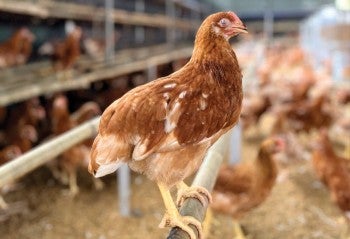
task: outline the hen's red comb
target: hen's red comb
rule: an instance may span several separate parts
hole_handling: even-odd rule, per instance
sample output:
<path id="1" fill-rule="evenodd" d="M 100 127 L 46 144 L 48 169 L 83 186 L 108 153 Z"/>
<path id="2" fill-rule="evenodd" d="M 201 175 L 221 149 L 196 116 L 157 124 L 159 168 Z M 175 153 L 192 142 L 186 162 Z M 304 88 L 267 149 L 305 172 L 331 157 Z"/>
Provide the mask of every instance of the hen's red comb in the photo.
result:
<path id="1" fill-rule="evenodd" d="M 231 11 L 228 12 L 228 13 L 231 17 L 237 21 L 241 21 L 237 15 L 233 12 Z"/>
<path id="2" fill-rule="evenodd" d="M 285 148 L 286 146 L 285 140 L 279 137 L 278 137 L 274 140 L 276 140 L 277 147 L 278 146 L 281 150 Z"/>

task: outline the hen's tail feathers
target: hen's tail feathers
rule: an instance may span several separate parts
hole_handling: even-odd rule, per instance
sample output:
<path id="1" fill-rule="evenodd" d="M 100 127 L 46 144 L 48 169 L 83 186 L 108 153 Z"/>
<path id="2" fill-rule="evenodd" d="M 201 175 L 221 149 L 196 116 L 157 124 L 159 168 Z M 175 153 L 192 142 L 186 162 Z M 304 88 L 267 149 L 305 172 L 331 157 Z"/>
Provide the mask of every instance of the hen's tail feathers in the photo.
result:
<path id="1" fill-rule="evenodd" d="M 116 171 L 123 163 L 124 162 L 112 162 L 112 163 L 101 165 L 99 166 L 97 170 L 94 171 L 94 176 L 97 178 L 104 176 L 108 174 L 110 174 Z"/>
<path id="2" fill-rule="evenodd" d="M 90 173 L 97 177 L 101 177 L 108 174 L 112 173 L 115 171 L 124 163 L 123 160 L 118 159 L 118 148 L 115 146 L 118 144 L 114 144 L 115 140 L 112 136 L 110 137 L 101 137 L 99 134 L 95 139 L 91 151 L 91 158 L 88 169 Z"/>

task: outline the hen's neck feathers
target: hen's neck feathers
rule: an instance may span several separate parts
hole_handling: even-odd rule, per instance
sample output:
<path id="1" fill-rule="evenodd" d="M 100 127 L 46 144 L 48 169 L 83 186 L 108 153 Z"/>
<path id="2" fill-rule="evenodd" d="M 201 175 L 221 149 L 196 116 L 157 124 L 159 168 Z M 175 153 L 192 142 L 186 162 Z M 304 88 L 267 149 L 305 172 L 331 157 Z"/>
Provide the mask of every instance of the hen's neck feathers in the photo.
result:
<path id="1" fill-rule="evenodd" d="M 196 35 L 193 53 L 190 62 L 208 62 L 217 61 L 224 62 L 228 60 L 232 62 L 233 57 L 234 63 L 238 65 L 236 58 L 231 46 L 228 41 L 223 36 L 219 35 L 213 31 L 211 24 L 207 24 L 200 27 Z"/>
<path id="2" fill-rule="evenodd" d="M 275 178 L 277 174 L 277 170 L 275 162 L 273 160 L 273 154 L 266 149 L 267 148 L 261 147 L 263 148 L 260 148 L 256 162 L 257 165 L 261 174 L 264 178 Z"/>

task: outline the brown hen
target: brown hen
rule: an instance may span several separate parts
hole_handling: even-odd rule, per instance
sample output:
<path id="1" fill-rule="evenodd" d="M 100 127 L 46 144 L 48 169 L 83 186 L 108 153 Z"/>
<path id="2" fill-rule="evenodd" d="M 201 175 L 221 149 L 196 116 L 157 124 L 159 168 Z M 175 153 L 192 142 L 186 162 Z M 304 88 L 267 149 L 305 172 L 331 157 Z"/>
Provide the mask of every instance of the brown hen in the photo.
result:
<path id="1" fill-rule="evenodd" d="M 334 150 L 331 142 L 328 136 L 327 130 L 321 129 L 319 139 L 316 146 L 313 151 L 312 158 L 314 169 L 319 179 L 327 186 L 330 191 L 332 201 L 337 204 L 344 213 L 349 223 L 350 223 L 350 170 L 348 161 L 344 158 L 337 155 Z"/>
<path id="2" fill-rule="evenodd" d="M 52 130 L 55 135 L 59 135 L 75 127 L 79 124 L 88 119 L 94 116 L 100 112 L 99 107 L 94 103 L 89 102 L 85 104 L 75 112 L 71 115 L 68 108 L 68 100 L 66 96 L 62 95 L 58 95 L 54 100 L 52 110 Z M 63 183 L 68 183 L 70 190 L 70 194 L 74 196 L 79 192 L 79 188 L 77 184 L 77 168 L 82 167 L 87 168 L 90 160 L 89 147 L 82 143 L 81 144 L 75 145 L 60 155 L 58 163 L 59 167 L 63 169 L 64 173 L 63 173 L 62 173 L 51 165 L 50 164 L 53 174 Z M 96 189 L 101 189 L 103 185 L 102 181 L 94 178 L 93 177 L 93 181 Z M 66 178 L 64 172 L 67 174 L 68 178 Z"/>
<path id="3" fill-rule="evenodd" d="M 33 98 L 25 101 L 17 105 L 10 107 L 7 113 L 6 119 L 4 123 L 5 128 L 4 135 L 5 142 L 7 145 L 12 144 L 18 145 L 23 153 L 29 151 L 32 147 L 38 141 L 39 137 L 38 127 L 40 122 L 47 116 L 43 107 L 42 107 L 38 98 Z"/>
<path id="4" fill-rule="evenodd" d="M 54 68 L 56 71 L 60 71 L 65 70 L 64 74 L 68 73 L 67 69 L 68 70 L 72 68 L 78 59 L 81 53 L 80 48 L 80 42 L 82 35 L 82 28 L 75 26 L 67 33 L 67 37 L 62 41 L 50 42 L 46 43 L 40 47 L 39 52 L 42 55 L 49 55 L 51 56 Z"/>
<path id="5" fill-rule="evenodd" d="M 284 142 L 281 138 L 273 137 L 264 140 L 260 146 L 256 160 L 249 162 L 236 165 L 223 165 L 219 172 L 218 178 L 214 187 L 213 196 L 213 202 L 210 206 L 212 210 L 231 216 L 235 221 L 240 219 L 244 215 L 252 209 L 260 205 L 269 195 L 277 177 L 277 166 L 273 158 L 274 155 L 284 149 Z M 235 227 L 236 234 L 242 238 L 244 238 L 239 226 L 236 222 Z"/>
<path id="6" fill-rule="evenodd" d="M 32 51 L 32 44 L 35 38 L 28 28 L 22 27 L 13 33 L 13 35 L 6 41 L 0 44 L 0 69 L 26 63 Z"/>
<path id="7" fill-rule="evenodd" d="M 182 217 L 179 213 L 169 191 L 176 184 L 178 188 L 178 203 L 182 203 L 184 197 L 193 197 L 205 204 L 207 196 L 210 202 L 210 193 L 203 188 L 190 188 L 183 183 L 184 179 L 195 172 L 199 167 L 208 149 L 219 137 L 230 129 L 236 124 L 241 110 L 242 96 L 242 76 L 236 56 L 228 41 L 232 37 L 241 33 L 247 33 L 246 28 L 239 18 L 232 12 L 222 12 L 211 15 L 205 19 L 197 33 L 192 57 L 184 67 L 169 75 L 133 89 L 110 105 L 104 112 L 101 118 L 98 134 L 92 147 L 89 171 L 98 177 L 114 172 L 123 164 L 128 164 L 132 170 L 144 174 L 149 178 L 157 182 L 165 204 L 166 212 L 160 226 L 179 227 L 188 233 L 191 239 L 196 238 L 194 233 L 189 224 L 195 225 L 201 238 L 201 224 L 192 217 Z"/>

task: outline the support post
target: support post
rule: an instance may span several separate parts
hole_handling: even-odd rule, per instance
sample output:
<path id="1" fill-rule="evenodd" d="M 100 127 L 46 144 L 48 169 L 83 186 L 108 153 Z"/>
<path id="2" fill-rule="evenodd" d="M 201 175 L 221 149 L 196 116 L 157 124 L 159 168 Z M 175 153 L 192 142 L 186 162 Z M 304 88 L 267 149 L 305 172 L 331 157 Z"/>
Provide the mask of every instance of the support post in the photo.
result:
<path id="1" fill-rule="evenodd" d="M 105 51 L 105 58 L 106 62 L 112 62 L 114 59 L 115 48 L 114 25 L 114 21 L 113 17 L 114 11 L 114 0 L 105 0 L 105 42 L 106 46 Z"/>
<path id="2" fill-rule="evenodd" d="M 135 40 L 136 44 L 140 44 L 144 43 L 145 39 L 145 30 L 144 26 L 136 26 L 135 29 Z M 145 4 L 144 0 L 136 0 L 135 3 L 135 11 L 138 12 L 144 12 L 145 10 Z"/>
<path id="3" fill-rule="evenodd" d="M 239 121 L 238 124 L 233 128 L 232 133 L 230 138 L 229 157 L 229 164 L 237 164 L 241 159 L 242 137 L 242 131 L 241 124 Z"/>
<path id="4" fill-rule="evenodd" d="M 263 25 L 264 31 L 265 44 L 267 44 L 271 42 L 273 38 L 274 26 L 274 21 L 273 4 L 273 0 L 265 0 L 265 4 L 264 19 Z"/>
<path id="5" fill-rule="evenodd" d="M 167 0 L 165 1 L 166 7 L 166 13 L 167 17 L 171 18 L 173 20 L 170 22 L 175 23 L 175 14 L 176 16 L 175 9 L 175 2 L 174 4 L 173 0 Z M 166 33 L 166 37 L 167 43 L 175 43 L 176 37 L 175 27 L 172 25 L 171 25 L 167 27 Z"/>
<path id="6" fill-rule="evenodd" d="M 117 170 L 118 186 L 119 203 L 119 207 L 120 215 L 126 217 L 130 216 L 130 204 L 129 206 L 130 198 L 130 171 L 129 167 L 125 164 L 126 165 L 123 165 Z"/>
<path id="7" fill-rule="evenodd" d="M 149 65 L 146 71 L 148 72 L 146 72 L 147 76 L 147 82 L 149 82 L 153 80 L 157 79 L 157 66 L 155 65 Z"/>

